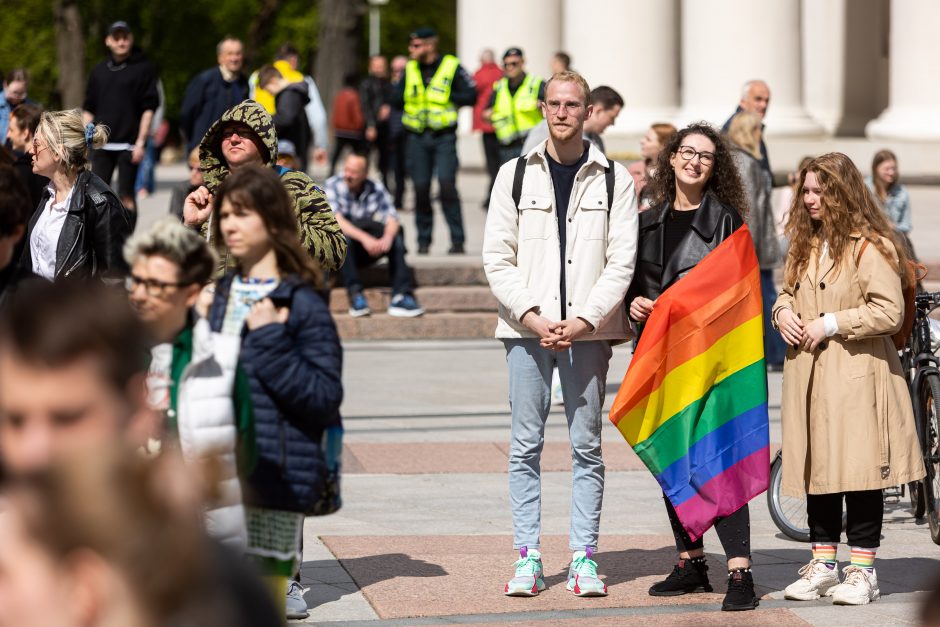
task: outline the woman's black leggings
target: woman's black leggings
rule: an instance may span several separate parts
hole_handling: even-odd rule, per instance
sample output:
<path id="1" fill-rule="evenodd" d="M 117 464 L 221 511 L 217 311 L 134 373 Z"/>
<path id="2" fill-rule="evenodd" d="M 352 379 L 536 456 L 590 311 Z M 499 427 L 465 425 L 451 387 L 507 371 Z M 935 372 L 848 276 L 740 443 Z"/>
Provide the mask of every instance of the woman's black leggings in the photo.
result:
<path id="1" fill-rule="evenodd" d="M 749 509 L 747 503 L 731 515 L 717 520 L 715 524 L 715 528 L 725 553 L 727 560 L 740 557 L 750 558 L 750 530 Z M 703 548 L 703 537 L 693 542 L 683 527 L 669 499 L 664 494 L 663 496 L 676 542 L 676 547 L 679 552 L 690 551 Z"/>
<path id="2" fill-rule="evenodd" d="M 815 542 L 836 544 L 840 542 L 842 528 L 843 498 L 845 499 L 846 525 L 846 535 L 849 545 L 870 549 L 879 547 L 883 520 L 883 503 L 882 490 L 854 491 L 815 495 L 807 495 L 807 510 L 811 541 Z"/>

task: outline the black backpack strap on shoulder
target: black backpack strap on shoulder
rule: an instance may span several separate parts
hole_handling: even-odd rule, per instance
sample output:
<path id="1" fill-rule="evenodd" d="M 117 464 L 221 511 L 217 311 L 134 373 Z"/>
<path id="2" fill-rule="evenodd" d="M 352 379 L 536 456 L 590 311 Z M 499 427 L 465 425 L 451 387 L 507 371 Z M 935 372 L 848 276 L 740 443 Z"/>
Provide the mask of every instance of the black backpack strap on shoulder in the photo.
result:
<path id="1" fill-rule="evenodd" d="M 516 207 L 518 208 L 520 203 L 525 169 L 526 165 L 526 158 L 523 156 L 517 158 L 512 189 L 512 197 Z"/>
<path id="2" fill-rule="evenodd" d="M 608 206 L 608 214 L 612 206 L 614 192 L 615 178 L 614 163 L 610 160 L 608 165 L 605 169 L 605 177 Z"/>

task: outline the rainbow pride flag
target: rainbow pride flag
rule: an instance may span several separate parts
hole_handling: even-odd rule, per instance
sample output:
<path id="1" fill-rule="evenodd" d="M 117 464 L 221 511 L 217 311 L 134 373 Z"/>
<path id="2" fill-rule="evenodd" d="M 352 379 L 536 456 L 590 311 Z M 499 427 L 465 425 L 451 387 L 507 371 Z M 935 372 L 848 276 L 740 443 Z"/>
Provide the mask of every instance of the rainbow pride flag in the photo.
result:
<path id="1" fill-rule="evenodd" d="M 610 419 L 659 482 L 691 539 L 698 539 L 720 518 L 731 514 L 769 487 L 768 397 L 763 348 L 762 306 L 758 263 L 749 230 L 743 225 L 658 298 L 610 412 Z"/>

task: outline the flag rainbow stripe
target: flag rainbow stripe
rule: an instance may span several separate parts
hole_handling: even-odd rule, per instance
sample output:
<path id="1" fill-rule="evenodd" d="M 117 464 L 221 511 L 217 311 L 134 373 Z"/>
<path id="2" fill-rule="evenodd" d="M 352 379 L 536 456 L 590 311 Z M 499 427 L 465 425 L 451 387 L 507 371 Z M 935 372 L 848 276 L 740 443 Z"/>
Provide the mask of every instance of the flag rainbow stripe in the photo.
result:
<path id="1" fill-rule="evenodd" d="M 611 410 L 609 417 L 658 481 L 692 540 L 698 538 L 720 518 L 731 514 L 769 486 L 769 441 L 766 373 L 764 365 L 762 313 L 759 268 L 749 230 L 743 225 L 658 298 Z"/>

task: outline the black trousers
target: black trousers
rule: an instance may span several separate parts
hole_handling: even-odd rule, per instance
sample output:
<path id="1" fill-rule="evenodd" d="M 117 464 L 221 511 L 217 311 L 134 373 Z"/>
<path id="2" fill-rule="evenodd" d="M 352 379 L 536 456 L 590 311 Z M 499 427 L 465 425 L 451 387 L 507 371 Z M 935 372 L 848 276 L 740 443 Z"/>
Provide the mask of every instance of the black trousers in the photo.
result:
<path id="1" fill-rule="evenodd" d="M 500 158 L 500 144 L 494 133 L 488 133 L 484 132 L 482 135 L 482 141 L 484 152 L 486 168 L 489 176 L 489 184 L 484 206 L 488 208 L 490 195 L 499 169 L 501 165 Z"/>
<path id="2" fill-rule="evenodd" d="M 717 521 L 715 527 L 727 559 L 740 558 L 750 558 L 750 531 L 749 508 L 747 503 L 734 513 Z M 682 552 L 703 548 L 703 538 L 692 541 L 683 527 L 670 501 L 663 495 L 667 511 L 675 538 L 677 551 Z"/>
<path id="3" fill-rule="evenodd" d="M 124 204 L 128 198 L 133 203 L 135 196 L 134 188 L 137 176 L 139 165 L 132 163 L 132 151 L 120 150 L 115 151 L 99 149 L 93 152 L 91 159 L 93 172 L 110 186 L 115 168 L 118 170 L 118 183 L 116 193 Z"/>
<path id="4" fill-rule="evenodd" d="M 883 521 L 883 503 L 882 490 L 855 491 L 816 495 L 807 495 L 807 509 L 811 542 L 838 544 L 841 538 L 843 511 L 843 498 L 845 502 L 846 522 L 846 537 L 850 546 L 873 549 L 879 547 Z"/>

